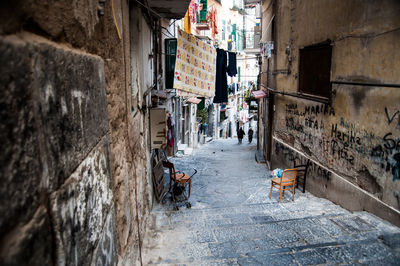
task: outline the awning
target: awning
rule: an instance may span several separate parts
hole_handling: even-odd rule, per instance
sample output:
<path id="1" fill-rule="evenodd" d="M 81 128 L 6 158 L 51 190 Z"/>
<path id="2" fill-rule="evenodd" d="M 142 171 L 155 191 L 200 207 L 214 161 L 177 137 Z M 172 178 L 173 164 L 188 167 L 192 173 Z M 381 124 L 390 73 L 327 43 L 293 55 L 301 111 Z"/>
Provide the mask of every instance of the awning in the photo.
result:
<path id="1" fill-rule="evenodd" d="M 210 28 L 210 27 L 209 23 L 205 22 L 201 23 L 196 23 L 196 29 L 199 30 L 209 30 Z"/>
<path id="2" fill-rule="evenodd" d="M 252 93 L 255 99 L 264 98 L 268 95 L 262 90 L 257 90 L 259 91 L 252 91 Z"/>
<path id="3" fill-rule="evenodd" d="M 195 98 L 190 98 L 186 101 L 194 104 L 199 104 L 201 101 L 201 99 Z"/>
<path id="4" fill-rule="evenodd" d="M 150 8 L 156 12 L 162 17 L 165 18 L 176 19 L 180 19 L 184 17 L 190 3 L 190 0 L 171 0 L 167 1 L 163 0 L 148 0 L 147 2 Z"/>

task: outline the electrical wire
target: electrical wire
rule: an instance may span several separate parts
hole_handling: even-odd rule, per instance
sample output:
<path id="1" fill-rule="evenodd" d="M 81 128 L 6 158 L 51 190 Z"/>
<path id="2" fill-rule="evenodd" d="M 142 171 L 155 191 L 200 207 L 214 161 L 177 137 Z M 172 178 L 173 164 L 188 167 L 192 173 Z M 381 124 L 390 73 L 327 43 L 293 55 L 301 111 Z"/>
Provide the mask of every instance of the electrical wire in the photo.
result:
<path id="1" fill-rule="evenodd" d="M 172 24 L 176 24 L 174 23 L 178 20 L 177 19 L 173 19 L 173 22 L 170 23 L 169 26 L 174 25 Z"/>
<path id="2" fill-rule="evenodd" d="M 162 32 L 165 36 L 170 37 L 175 37 L 169 30 L 169 29 L 163 26 L 160 27 L 168 32 L 169 35 L 170 33 L 170 36 L 169 36 Z"/>
<path id="3" fill-rule="evenodd" d="M 383 32 L 374 34 L 356 35 L 350 35 L 344 36 L 340 38 L 336 39 L 338 40 L 333 40 L 333 42 L 336 42 L 341 41 L 348 38 L 361 38 L 359 39 L 366 38 L 373 38 L 386 34 L 394 32 L 400 30 L 400 28 L 396 28 Z"/>
<path id="4" fill-rule="evenodd" d="M 114 4 L 114 0 L 111 1 L 112 6 L 112 10 L 114 23 L 115 26 L 118 34 L 119 39 L 122 40 L 121 34 L 116 20 L 115 13 Z"/>
<path id="5" fill-rule="evenodd" d="M 173 38 L 175 36 L 170 36 L 163 32 L 162 33 L 163 35 L 168 38 Z"/>
<path id="6" fill-rule="evenodd" d="M 248 57 L 246 58 L 239 58 L 235 59 L 238 61 L 239 60 L 248 60 L 255 59 L 259 59 L 259 57 Z"/>

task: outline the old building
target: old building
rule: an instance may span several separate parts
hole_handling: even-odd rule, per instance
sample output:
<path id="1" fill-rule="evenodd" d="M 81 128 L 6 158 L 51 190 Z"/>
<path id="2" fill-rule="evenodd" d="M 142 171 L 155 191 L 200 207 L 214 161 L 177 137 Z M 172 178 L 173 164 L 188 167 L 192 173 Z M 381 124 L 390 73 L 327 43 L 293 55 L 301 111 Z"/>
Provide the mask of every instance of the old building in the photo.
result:
<path id="1" fill-rule="evenodd" d="M 161 27 L 171 20 L 183 17 L 190 2 L 185 0 L 161 1 L 145 1 L 89 0 L 85 1 L 22 1 L 4 2 L 0 4 L 0 70 L 1 134 L 2 151 L 0 157 L 1 176 L 0 235 L 0 264 L 5 265 L 126 265 L 141 264 L 140 248 L 153 202 L 153 196 L 150 165 L 151 148 L 150 144 L 149 109 L 160 97 L 164 81 L 161 48 Z"/>
<path id="2" fill-rule="evenodd" d="M 264 0 L 262 4 L 262 51 L 261 88 L 269 95 L 260 101 L 259 146 L 272 169 L 278 167 L 293 167 L 294 162 L 311 163 L 306 182 L 306 189 L 317 196 L 324 197 L 351 210 L 367 210 L 397 225 L 400 225 L 400 104 L 400 54 L 398 50 L 400 43 L 400 3 L 394 0 L 376 1 L 312 1 Z"/>

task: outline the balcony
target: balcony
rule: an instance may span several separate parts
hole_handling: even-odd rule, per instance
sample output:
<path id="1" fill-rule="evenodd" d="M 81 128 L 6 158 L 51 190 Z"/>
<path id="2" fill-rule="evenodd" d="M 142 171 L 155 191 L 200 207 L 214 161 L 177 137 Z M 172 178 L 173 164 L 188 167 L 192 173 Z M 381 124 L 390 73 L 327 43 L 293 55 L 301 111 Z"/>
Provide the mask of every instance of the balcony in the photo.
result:
<path id="1" fill-rule="evenodd" d="M 209 30 L 210 28 L 210 26 L 208 22 L 200 22 L 196 23 L 196 29 L 199 30 Z"/>

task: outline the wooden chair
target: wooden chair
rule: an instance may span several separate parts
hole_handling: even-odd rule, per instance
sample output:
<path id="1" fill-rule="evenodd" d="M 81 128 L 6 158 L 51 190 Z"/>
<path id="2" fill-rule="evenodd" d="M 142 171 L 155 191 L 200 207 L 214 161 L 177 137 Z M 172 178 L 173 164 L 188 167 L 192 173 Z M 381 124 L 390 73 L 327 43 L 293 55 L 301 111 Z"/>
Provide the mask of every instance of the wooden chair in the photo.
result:
<path id="1" fill-rule="evenodd" d="M 298 173 L 296 181 L 296 188 L 300 187 L 299 186 L 299 182 L 302 183 L 302 192 L 305 193 L 306 181 L 307 174 L 309 166 L 311 165 L 311 161 L 309 160 L 306 161 L 308 162 L 304 165 L 297 165 L 295 160 L 294 162 L 294 169 L 295 167 L 298 171 Z"/>
<path id="2" fill-rule="evenodd" d="M 188 198 L 190 197 L 191 189 L 191 176 L 187 175 L 187 174 L 180 171 L 176 171 L 173 163 L 169 161 L 165 160 L 164 159 L 163 164 L 164 167 L 169 169 L 170 181 L 169 187 L 169 191 L 171 191 L 172 185 L 172 181 L 175 183 L 179 183 L 181 184 L 188 183 Z"/>
<path id="3" fill-rule="evenodd" d="M 273 187 L 276 187 L 280 189 L 280 203 L 282 200 L 282 192 L 284 193 L 285 190 L 292 190 L 293 197 L 293 201 L 294 201 L 295 191 L 295 184 L 298 171 L 297 169 L 287 169 L 282 172 L 282 173 L 281 177 L 274 178 L 272 179 L 270 195 L 270 199 L 272 195 L 272 191 Z"/>

